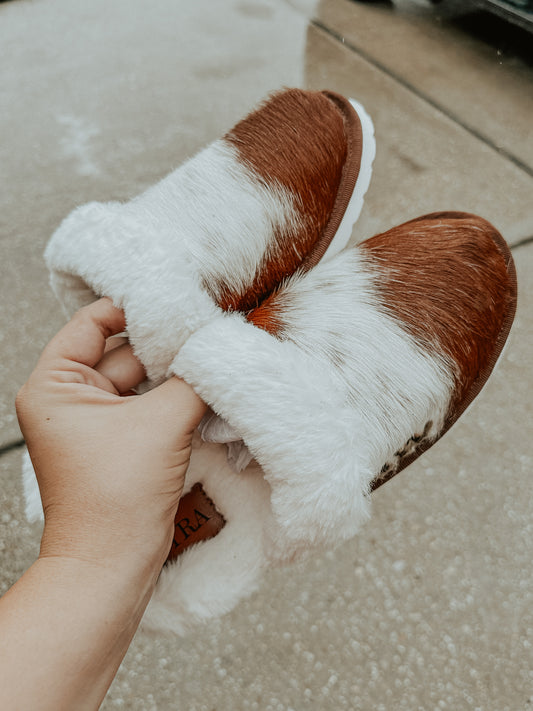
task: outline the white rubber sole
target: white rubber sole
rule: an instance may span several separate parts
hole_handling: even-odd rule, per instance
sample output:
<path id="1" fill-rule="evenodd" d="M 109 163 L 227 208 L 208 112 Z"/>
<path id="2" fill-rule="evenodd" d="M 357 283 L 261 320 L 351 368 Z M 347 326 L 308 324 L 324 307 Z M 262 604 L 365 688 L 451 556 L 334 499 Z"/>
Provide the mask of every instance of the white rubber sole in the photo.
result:
<path id="1" fill-rule="evenodd" d="M 369 115 L 361 104 L 353 99 L 349 99 L 350 103 L 358 114 L 362 129 L 362 150 L 360 170 L 353 193 L 335 236 L 328 247 L 322 259 L 328 259 L 334 256 L 346 247 L 350 239 L 354 225 L 359 218 L 364 202 L 364 198 L 369 186 L 372 174 L 373 163 L 376 153 L 376 146 L 374 126 Z"/>

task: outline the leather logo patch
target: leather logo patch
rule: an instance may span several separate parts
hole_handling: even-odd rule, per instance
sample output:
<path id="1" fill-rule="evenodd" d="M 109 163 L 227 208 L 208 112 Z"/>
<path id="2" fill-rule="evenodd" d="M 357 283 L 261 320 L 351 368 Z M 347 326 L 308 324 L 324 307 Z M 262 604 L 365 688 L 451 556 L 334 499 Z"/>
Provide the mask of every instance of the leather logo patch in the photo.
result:
<path id="1" fill-rule="evenodd" d="M 200 483 L 196 483 L 187 494 L 181 498 L 175 518 L 175 530 L 172 545 L 167 560 L 173 561 L 188 547 L 200 541 L 207 540 L 216 536 L 226 523 L 224 517 L 216 508 L 213 502 L 208 496 Z"/>

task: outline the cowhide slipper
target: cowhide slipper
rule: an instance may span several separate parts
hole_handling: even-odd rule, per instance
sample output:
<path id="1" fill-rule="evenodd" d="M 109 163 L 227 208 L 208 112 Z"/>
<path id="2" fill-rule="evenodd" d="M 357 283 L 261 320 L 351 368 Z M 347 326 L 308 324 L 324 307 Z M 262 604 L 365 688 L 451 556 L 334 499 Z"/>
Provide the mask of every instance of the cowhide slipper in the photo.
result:
<path id="1" fill-rule="evenodd" d="M 370 491 L 411 462 L 447 431 L 484 385 L 508 336 L 516 305 L 516 278 L 511 252 L 495 228 L 479 217 L 452 212 L 428 215 L 378 235 L 290 279 L 248 316 L 237 313 L 223 314 L 188 338 L 170 369 L 193 385 L 202 398 L 242 436 L 256 460 L 239 476 L 217 455 L 216 445 L 202 445 L 187 475 L 187 489 L 200 483 L 209 499 L 205 509 L 178 512 L 176 550 L 213 518 L 220 515 L 226 523 L 214 537 L 191 546 L 164 568 L 145 621 L 148 626 L 182 632 L 197 622 L 231 609 L 240 598 L 256 589 L 265 566 L 290 561 L 316 549 L 333 546 L 355 535 L 370 515 Z"/>
<path id="2" fill-rule="evenodd" d="M 168 377 L 172 361 L 189 336 L 227 311 L 247 313 L 261 305 L 291 274 L 308 271 L 324 257 L 331 257 L 346 245 L 369 184 L 376 149 L 371 119 L 358 103 L 331 92 L 313 92 L 291 89 L 276 93 L 230 131 L 144 193 L 128 202 L 90 203 L 73 211 L 52 236 L 45 253 L 53 288 L 67 315 L 104 294 L 125 310 L 130 344 L 147 370 L 149 388 Z M 29 456 L 25 458 L 24 475 L 28 517 L 32 520 L 42 516 L 38 491 Z M 210 496 L 196 487 L 191 513 L 198 517 L 200 503 L 208 505 Z M 193 541 L 191 524 L 183 535 L 189 544 Z M 216 530 L 223 524 L 223 516 L 218 516 Z"/>

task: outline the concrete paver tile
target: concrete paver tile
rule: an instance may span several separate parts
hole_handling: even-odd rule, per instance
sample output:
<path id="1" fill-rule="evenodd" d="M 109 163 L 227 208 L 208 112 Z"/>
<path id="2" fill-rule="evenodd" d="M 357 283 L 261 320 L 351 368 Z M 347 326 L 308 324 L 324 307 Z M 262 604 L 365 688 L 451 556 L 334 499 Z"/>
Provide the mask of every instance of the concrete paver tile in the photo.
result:
<path id="1" fill-rule="evenodd" d="M 34 561 L 38 555 L 40 536 L 42 528 L 41 524 L 27 524 L 24 512 L 24 500 L 20 473 L 21 457 L 21 449 L 18 448 L 0 456 L 0 597 L 13 584 Z"/>
<path id="2" fill-rule="evenodd" d="M 322 0 L 317 9 L 317 19 L 344 37 L 346 41 L 384 67 L 400 80 L 406 82 L 457 119 L 515 158 L 533 171 L 533 66 L 513 54 L 512 50 L 500 51 L 470 34 L 456 23 L 439 21 L 421 8 L 407 12 L 396 7 L 345 0 Z"/>
<path id="3" fill-rule="evenodd" d="M 310 25 L 306 50 L 306 81 L 310 88 L 330 88 L 357 99 L 367 108 L 375 123 L 377 148 L 373 177 L 365 202 L 365 208 L 355 230 L 354 237 L 360 240 L 416 216 L 438 210 L 462 210 L 479 214 L 492 222 L 511 244 L 533 233 L 533 179 L 488 146 L 474 137 L 431 105 L 398 83 L 388 75 L 348 49 L 321 29 Z"/>

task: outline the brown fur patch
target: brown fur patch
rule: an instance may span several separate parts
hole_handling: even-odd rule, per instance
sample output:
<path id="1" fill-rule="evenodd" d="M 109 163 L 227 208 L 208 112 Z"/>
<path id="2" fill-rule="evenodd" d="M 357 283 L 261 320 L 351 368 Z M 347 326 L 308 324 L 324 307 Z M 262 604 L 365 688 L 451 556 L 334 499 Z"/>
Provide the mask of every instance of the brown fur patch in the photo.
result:
<path id="1" fill-rule="evenodd" d="M 378 272 L 378 288 L 382 298 L 382 307 L 400 321 L 409 333 L 429 351 L 445 355 L 455 368 L 456 390 L 452 406 L 462 400 L 476 378 L 490 363 L 498 336 L 502 328 L 514 295 L 503 249 L 499 246 L 504 241 L 493 226 L 481 218 L 469 214 L 448 212 L 428 215 L 409 222 L 363 242 L 360 246 Z"/>
<path id="2" fill-rule="evenodd" d="M 256 308 L 251 311 L 247 314 L 247 320 L 255 326 L 262 329 L 275 336 L 279 336 L 284 325 L 283 316 L 283 306 L 282 299 L 279 292 L 275 291 Z"/>
<path id="3" fill-rule="evenodd" d="M 259 305 L 283 279 L 292 274 L 309 254 L 327 224 L 334 206 L 347 154 L 347 144 L 343 115 L 334 102 L 321 93 L 292 89 L 278 93 L 234 127 L 224 138 L 237 149 L 241 160 L 267 186 L 282 186 L 294 196 L 296 208 L 300 216 L 300 224 L 291 229 L 278 230 L 252 284 L 242 293 L 236 293 L 233 286 L 227 283 L 221 285 L 218 303 L 223 309 L 247 311 Z"/>

